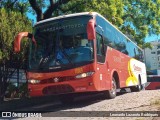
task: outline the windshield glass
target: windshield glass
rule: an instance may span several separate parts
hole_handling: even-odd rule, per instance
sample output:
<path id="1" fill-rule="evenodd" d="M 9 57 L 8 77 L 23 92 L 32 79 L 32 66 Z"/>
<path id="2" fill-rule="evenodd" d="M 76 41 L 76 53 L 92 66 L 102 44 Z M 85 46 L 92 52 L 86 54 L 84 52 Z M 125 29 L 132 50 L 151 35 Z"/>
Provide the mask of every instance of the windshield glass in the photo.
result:
<path id="1" fill-rule="evenodd" d="M 35 43 L 31 43 L 30 51 L 29 68 L 31 70 L 38 70 L 45 71 L 49 70 L 66 69 L 75 67 L 87 64 L 93 62 L 93 41 L 87 39 L 87 34 L 86 29 L 88 21 L 91 19 L 91 16 L 80 16 L 78 17 L 61 19 L 47 22 L 46 23 L 42 23 L 36 26 L 34 32 L 34 37 L 36 41 L 36 45 L 33 44 Z"/>

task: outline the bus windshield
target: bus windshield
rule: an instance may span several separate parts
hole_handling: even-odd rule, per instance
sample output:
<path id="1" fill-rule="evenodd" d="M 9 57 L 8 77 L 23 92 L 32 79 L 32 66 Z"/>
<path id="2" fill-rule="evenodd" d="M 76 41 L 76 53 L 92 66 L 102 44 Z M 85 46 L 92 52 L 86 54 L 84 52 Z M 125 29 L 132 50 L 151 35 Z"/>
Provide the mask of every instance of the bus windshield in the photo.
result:
<path id="1" fill-rule="evenodd" d="M 36 45 L 33 44 L 35 43 L 31 43 L 29 58 L 29 69 L 31 70 L 50 71 L 60 69 L 66 69 L 75 67 L 88 64 L 92 62 L 93 62 L 93 41 L 87 39 L 87 34 L 86 29 L 88 21 L 91 19 L 91 16 L 81 16 L 77 17 L 73 17 L 46 22 L 36 25 L 34 31 L 34 37 L 36 41 Z"/>

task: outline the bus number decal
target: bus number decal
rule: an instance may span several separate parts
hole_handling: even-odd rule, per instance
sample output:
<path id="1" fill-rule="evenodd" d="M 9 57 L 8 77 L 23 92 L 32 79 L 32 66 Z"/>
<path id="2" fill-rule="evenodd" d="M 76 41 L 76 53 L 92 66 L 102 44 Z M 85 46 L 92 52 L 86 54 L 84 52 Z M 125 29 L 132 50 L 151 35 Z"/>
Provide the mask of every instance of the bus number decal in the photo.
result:
<path id="1" fill-rule="evenodd" d="M 78 74 L 83 73 L 83 68 L 76 68 L 75 70 L 75 74 Z"/>
<path id="2" fill-rule="evenodd" d="M 102 74 L 100 74 L 100 80 L 102 80 Z"/>

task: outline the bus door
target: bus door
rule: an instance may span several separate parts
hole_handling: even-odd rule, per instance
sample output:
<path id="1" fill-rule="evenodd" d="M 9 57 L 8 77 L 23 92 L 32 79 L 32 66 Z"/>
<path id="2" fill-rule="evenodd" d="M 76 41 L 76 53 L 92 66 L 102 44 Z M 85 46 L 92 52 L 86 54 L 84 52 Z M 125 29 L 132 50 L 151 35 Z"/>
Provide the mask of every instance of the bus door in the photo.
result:
<path id="1" fill-rule="evenodd" d="M 103 33 L 101 34 L 97 32 L 96 35 L 96 48 L 97 64 L 97 78 L 98 82 L 97 80 L 98 88 L 100 90 L 107 90 L 105 89 L 110 87 L 110 83 L 109 80 L 106 80 L 110 77 L 107 76 L 107 66 L 105 62 L 106 54 L 105 56 L 106 52 L 104 48 L 105 47 L 104 44 Z"/>

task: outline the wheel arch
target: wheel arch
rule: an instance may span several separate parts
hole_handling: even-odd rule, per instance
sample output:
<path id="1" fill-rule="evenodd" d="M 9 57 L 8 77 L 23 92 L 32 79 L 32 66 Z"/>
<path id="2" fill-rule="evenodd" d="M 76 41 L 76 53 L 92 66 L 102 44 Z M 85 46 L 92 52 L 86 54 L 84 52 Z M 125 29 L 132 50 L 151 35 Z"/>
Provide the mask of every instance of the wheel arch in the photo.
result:
<path id="1" fill-rule="evenodd" d="M 113 69 L 111 77 L 114 77 L 115 79 L 117 88 L 120 88 L 120 82 L 118 73 L 115 69 L 114 71 Z"/>

